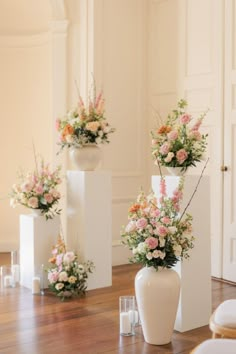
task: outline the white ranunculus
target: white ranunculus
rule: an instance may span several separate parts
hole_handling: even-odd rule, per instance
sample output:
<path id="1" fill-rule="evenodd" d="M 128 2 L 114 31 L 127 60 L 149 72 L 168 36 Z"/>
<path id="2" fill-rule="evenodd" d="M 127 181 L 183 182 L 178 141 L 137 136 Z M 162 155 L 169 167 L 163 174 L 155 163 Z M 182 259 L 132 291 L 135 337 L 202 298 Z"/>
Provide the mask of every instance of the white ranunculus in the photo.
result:
<path id="1" fill-rule="evenodd" d="M 140 253 L 143 254 L 141 253 L 146 253 L 148 247 L 146 243 L 144 242 L 140 242 L 137 248 L 139 254 Z"/>

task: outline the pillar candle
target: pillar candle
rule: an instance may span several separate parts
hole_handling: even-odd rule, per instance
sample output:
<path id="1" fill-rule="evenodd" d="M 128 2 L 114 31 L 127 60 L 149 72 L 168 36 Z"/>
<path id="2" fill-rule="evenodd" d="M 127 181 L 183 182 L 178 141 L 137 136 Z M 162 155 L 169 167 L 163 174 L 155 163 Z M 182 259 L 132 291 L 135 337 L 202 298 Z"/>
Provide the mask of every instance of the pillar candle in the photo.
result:
<path id="1" fill-rule="evenodd" d="M 32 282 L 32 294 L 40 294 L 40 277 L 33 277 Z"/>
<path id="2" fill-rule="evenodd" d="M 121 313 L 120 314 L 120 333 L 126 334 L 131 333 L 131 325 L 129 317 L 129 313 L 127 312 L 123 312 Z"/>
<path id="3" fill-rule="evenodd" d="M 5 276 L 4 277 L 4 287 L 11 287 L 13 284 L 13 277 L 11 275 L 7 275 Z"/>

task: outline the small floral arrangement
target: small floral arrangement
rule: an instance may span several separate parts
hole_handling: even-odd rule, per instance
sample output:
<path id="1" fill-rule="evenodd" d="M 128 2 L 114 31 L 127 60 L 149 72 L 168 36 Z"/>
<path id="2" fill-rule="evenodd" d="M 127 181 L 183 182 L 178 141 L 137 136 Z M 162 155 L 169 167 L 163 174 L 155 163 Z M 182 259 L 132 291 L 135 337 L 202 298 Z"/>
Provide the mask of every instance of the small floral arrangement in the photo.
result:
<path id="1" fill-rule="evenodd" d="M 79 94 L 79 99 L 78 106 L 71 110 L 61 119 L 57 119 L 56 124 L 56 128 L 59 133 L 59 145 L 61 145 L 61 150 L 65 147 L 82 147 L 87 144 L 100 144 L 109 143 L 109 135 L 116 130 L 110 126 L 105 117 L 104 112 L 104 101 L 103 94 L 101 91 L 96 97 L 95 93 L 94 96 L 93 101 L 90 97 L 88 107 L 86 107 L 83 100 Z"/>
<path id="2" fill-rule="evenodd" d="M 48 274 L 49 285 L 49 289 L 53 292 L 64 301 L 65 298 L 69 298 L 73 296 L 79 296 L 84 295 L 87 287 L 87 283 L 88 273 L 92 273 L 94 267 L 93 262 L 89 261 L 82 263 L 79 262 L 77 256 L 74 252 L 66 250 L 66 246 L 64 241 L 59 237 L 58 243 L 53 247 L 52 252 L 52 257 L 48 260 L 53 266 L 47 270 Z"/>
<path id="3" fill-rule="evenodd" d="M 185 110 L 187 103 L 184 99 L 178 102 L 178 108 L 172 112 L 172 114 L 168 115 L 167 119 L 164 125 L 161 125 L 159 129 L 151 132 L 152 138 L 152 155 L 158 165 L 169 167 L 182 167 L 182 171 L 184 171 L 191 166 L 196 166 L 196 163 L 201 161 L 207 145 L 206 139 L 208 134 L 200 134 L 199 129 L 207 112 L 204 112 L 194 123 L 193 119 Z"/>
<path id="4" fill-rule="evenodd" d="M 45 164 L 42 158 L 39 164 L 36 158 L 36 169 L 32 172 L 28 172 L 27 174 L 19 173 L 19 183 L 12 185 L 12 190 L 10 194 L 10 206 L 15 207 L 18 205 L 22 205 L 28 208 L 32 209 L 36 209 L 40 210 L 43 215 L 48 219 L 52 219 L 56 214 L 60 214 L 61 210 L 57 209 L 56 207 L 61 197 L 60 193 L 57 188 L 61 182 L 60 173 L 61 167 L 57 166 L 55 170 L 51 171 L 49 168 L 49 164 Z"/>
<path id="5" fill-rule="evenodd" d="M 192 235 L 192 216 L 188 214 L 180 216 L 180 201 L 182 200 L 184 179 L 182 177 L 177 188 L 173 193 L 171 198 L 166 196 L 166 185 L 165 180 L 162 176 L 160 184 L 160 195 L 158 202 L 153 192 L 146 196 L 143 191 L 137 198 L 137 201 L 130 207 L 128 215 L 129 221 L 127 225 L 123 230 L 121 234 L 123 239 L 122 243 L 127 246 L 132 250 L 133 256 L 129 259 L 133 263 L 140 263 L 145 266 L 154 267 L 157 271 L 159 267 L 171 268 L 181 259 L 189 257 L 188 251 L 193 247 L 194 238 Z"/>

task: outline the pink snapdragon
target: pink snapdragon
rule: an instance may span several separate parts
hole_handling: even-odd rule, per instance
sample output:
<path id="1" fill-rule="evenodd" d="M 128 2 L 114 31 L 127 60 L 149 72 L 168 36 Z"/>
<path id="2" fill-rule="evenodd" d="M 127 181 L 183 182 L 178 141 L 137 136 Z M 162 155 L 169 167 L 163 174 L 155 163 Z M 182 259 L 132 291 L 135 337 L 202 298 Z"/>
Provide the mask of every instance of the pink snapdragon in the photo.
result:
<path id="1" fill-rule="evenodd" d="M 166 186 L 165 179 L 163 178 L 161 178 L 160 185 L 160 193 L 162 197 L 166 196 Z"/>
<path id="2" fill-rule="evenodd" d="M 191 131 L 197 131 L 201 125 L 202 123 L 202 118 L 199 118 L 196 123 L 192 126 Z"/>
<path id="3" fill-rule="evenodd" d="M 185 125 L 189 123 L 191 119 L 191 116 L 188 114 L 183 114 L 180 118 L 180 122 L 181 124 L 185 124 Z"/>

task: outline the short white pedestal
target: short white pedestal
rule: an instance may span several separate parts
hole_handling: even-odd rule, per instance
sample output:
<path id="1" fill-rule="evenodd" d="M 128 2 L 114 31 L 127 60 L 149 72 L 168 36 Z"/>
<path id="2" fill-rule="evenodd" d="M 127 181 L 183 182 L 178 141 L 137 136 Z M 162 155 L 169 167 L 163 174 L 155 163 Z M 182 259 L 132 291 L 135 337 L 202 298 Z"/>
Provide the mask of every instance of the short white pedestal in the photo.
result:
<path id="1" fill-rule="evenodd" d="M 67 210 L 68 214 L 67 223 L 67 241 L 68 249 L 74 250 L 78 252 L 79 258 L 83 261 L 89 260 L 94 262 L 95 268 L 92 274 L 89 274 L 88 283 L 88 290 L 110 286 L 112 283 L 112 244 L 111 221 L 111 213 L 112 209 L 111 200 L 111 173 L 106 171 L 67 171 L 67 178 L 68 182 L 67 191 L 68 198 L 67 203 Z"/>
<path id="2" fill-rule="evenodd" d="M 193 235 L 195 236 L 194 247 L 190 252 L 190 258 L 178 263 L 175 268 L 181 279 L 181 289 L 180 298 L 175 325 L 175 330 L 182 332 L 203 326 L 208 324 L 212 310 L 211 295 L 211 263 L 210 240 L 210 189 L 208 176 L 203 176 L 197 191 L 187 211 L 187 212 L 193 216 Z M 197 184 L 199 176 L 185 176 L 184 196 L 182 204 L 182 211 L 187 204 Z M 180 177 L 174 176 L 166 176 L 167 194 L 170 197 L 178 185 Z M 152 188 L 156 195 L 159 196 L 159 190 L 160 176 L 152 176 Z"/>
<path id="3" fill-rule="evenodd" d="M 55 216 L 53 219 L 47 220 L 42 216 L 35 216 L 32 214 L 27 215 L 20 215 L 20 263 L 21 279 L 20 284 L 32 290 L 32 279 L 35 274 L 39 272 L 42 265 L 49 266 L 48 260 L 51 256 L 52 247 L 55 245 L 59 235 L 60 229 L 60 220 L 59 216 Z M 44 288 L 47 288 L 48 283 L 44 281 Z M 43 280 L 47 279 L 46 272 Z"/>

